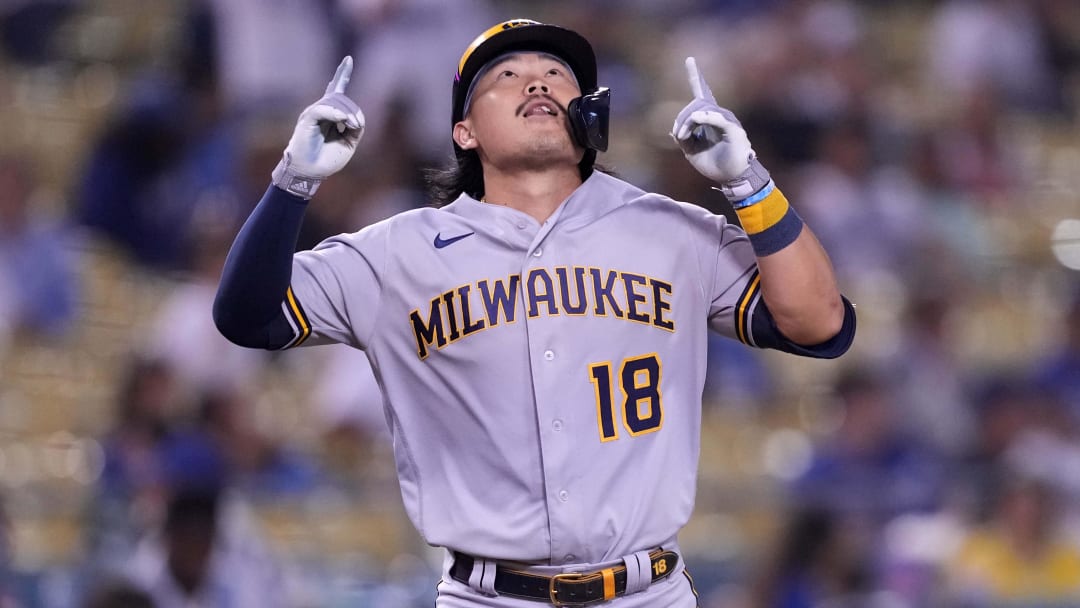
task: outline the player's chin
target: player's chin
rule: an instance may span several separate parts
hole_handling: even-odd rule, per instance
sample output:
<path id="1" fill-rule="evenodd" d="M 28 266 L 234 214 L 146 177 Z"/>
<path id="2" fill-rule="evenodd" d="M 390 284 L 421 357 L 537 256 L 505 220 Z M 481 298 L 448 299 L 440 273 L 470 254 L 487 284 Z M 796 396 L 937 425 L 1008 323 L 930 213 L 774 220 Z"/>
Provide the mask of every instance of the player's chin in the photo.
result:
<path id="1" fill-rule="evenodd" d="M 569 134 L 564 132 L 553 132 L 549 134 L 538 134 L 530 140 L 527 148 L 532 155 L 556 158 L 557 157 L 571 159 L 575 157 L 580 157 L 580 151 L 569 136 Z"/>
<path id="2" fill-rule="evenodd" d="M 567 140 L 571 139 L 569 124 L 564 121 L 559 121 L 553 118 L 548 118 L 544 119 L 539 119 L 525 123 L 524 135 L 530 139 L 550 139 Z"/>

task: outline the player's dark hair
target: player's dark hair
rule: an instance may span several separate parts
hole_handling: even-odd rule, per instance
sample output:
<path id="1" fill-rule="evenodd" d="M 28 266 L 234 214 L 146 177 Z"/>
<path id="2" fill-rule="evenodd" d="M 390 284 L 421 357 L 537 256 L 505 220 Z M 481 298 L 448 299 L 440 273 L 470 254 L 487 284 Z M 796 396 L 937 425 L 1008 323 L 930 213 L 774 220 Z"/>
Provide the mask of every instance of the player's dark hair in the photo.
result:
<path id="1" fill-rule="evenodd" d="M 484 186 L 482 165 L 478 154 L 473 150 L 468 150 L 452 158 L 442 167 L 425 169 L 424 174 L 432 205 L 439 207 L 451 203 L 464 193 L 478 200 L 484 198 Z"/>
<path id="2" fill-rule="evenodd" d="M 473 150 L 466 150 L 450 159 L 444 167 L 425 169 L 424 176 L 431 202 L 434 206 L 439 207 L 451 203 L 464 193 L 479 201 L 485 196 L 482 164 L 478 154 Z M 587 150 L 585 156 L 579 164 L 582 181 L 589 177 L 594 170 L 609 174 L 615 174 L 611 170 L 595 162 L 595 151 Z"/>

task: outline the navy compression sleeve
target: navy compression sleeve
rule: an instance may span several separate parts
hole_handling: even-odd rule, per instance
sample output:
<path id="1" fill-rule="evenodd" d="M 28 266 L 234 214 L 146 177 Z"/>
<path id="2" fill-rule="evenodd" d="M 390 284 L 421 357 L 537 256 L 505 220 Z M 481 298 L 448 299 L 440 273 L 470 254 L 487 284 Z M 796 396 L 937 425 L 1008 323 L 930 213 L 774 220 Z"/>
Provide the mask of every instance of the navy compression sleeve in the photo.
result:
<path id="1" fill-rule="evenodd" d="M 291 280 L 292 259 L 307 202 L 272 185 L 240 229 L 227 257 L 213 307 L 213 317 L 218 330 L 233 343 L 250 348 L 274 349 L 283 347 L 293 339 L 294 333 L 281 307 Z"/>

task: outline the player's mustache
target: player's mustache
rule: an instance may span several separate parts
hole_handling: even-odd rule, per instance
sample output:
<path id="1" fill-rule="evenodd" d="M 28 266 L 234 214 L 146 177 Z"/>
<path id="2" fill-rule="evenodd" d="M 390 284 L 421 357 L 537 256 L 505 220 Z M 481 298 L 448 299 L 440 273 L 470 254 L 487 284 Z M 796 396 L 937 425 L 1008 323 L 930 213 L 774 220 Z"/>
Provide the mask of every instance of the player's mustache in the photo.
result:
<path id="1" fill-rule="evenodd" d="M 516 115 L 520 116 L 528 105 L 540 98 L 550 101 L 557 114 L 564 112 L 564 108 L 551 96 L 547 94 L 534 94 L 528 98 L 521 104 L 519 106 L 516 111 Z"/>

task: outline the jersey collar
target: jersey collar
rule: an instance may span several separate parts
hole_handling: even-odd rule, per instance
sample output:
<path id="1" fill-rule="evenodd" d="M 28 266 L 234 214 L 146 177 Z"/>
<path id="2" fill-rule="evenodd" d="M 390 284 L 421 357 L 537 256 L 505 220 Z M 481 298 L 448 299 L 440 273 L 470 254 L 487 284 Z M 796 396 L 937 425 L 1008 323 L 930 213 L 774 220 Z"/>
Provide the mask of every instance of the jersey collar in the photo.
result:
<path id="1" fill-rule="evenodd" d="M 549 219 L 547 223 L 566 229 L 574 229 L 590 224 L 595 220 L 645 194 L 644 191 L 622 180 L 599 171 L 594 172 L 558 207 Z M 523 212 L 508 207 L 481 202 L 463 193 L 452 203 L 442 209 L 473 220 L 497 223 L 508 220 L 517 221 L 526 220 L 535 224 L 535 220 Z"/>

